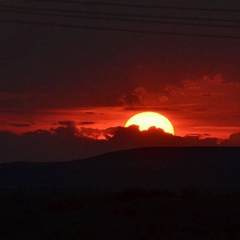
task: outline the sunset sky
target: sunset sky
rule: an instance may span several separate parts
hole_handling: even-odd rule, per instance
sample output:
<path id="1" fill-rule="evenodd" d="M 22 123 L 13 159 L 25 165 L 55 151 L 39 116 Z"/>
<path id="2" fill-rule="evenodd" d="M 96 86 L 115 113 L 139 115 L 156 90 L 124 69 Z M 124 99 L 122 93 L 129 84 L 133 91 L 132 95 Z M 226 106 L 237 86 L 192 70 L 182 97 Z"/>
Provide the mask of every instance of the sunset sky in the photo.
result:
<path id="1" fill-rule="evenodd" d="M 2 0 L 0 4 L 1 15 L 0 20 L 1 35 L 0 42 L 0 125 L 1 135 L 9 131 L 15 134 L 21 134 L 38 130 L 53 131 L 71 122 L 86 137 L 102 139 L 103 135 L 93 135 L 99 131 L 123 126 L 130 117 L 137 113 L 145 111 L 155 111 L 165 116 L 173 123 L 176 136 L 197 135 L 201 138 L 211 138 L 228 139 L 231 134 L 240 132 L 240 67 L 240 48 L 239 15 L 240 5 L 238 0 L 187 1 L 183 0 L 160 1 L 136 1 L 146 7 L 140 7 L 69 3 L 49 1 L 10 1 Z M 121 20 L 107 20 L 102 18 L 110 17 L 114 18 L 114 14 L 119 18 L 123 15 L 129 15 L 134 21 L 126 21 L 126 17 L 122 16 Z M 169 8 L 147 8 L 148 5 L 179 7 L 178 9 Z M 133 17 L 140 14 L 146 16 L 161 16 L 161 18 L 141 18 Z M 88 16 L 96 16 L 96 12 L 102 12 L 101 19 L 92 19 Z M 129 1 L 115 1 L 109 3 L 134 4 Z M 79 14 L 81 18 L 76 17 L 76 11 L 86 12 Z M 64 12 L 68 17 L 55 15 Z M 180 23 L 192 23 L 196 25 L 180 25 Z M 214 11 L 202 11 L 207 8 Z M 156 21 L 150 24 L 147 20 Z M 198 18 L 209 19 L 203 21 Z"/>

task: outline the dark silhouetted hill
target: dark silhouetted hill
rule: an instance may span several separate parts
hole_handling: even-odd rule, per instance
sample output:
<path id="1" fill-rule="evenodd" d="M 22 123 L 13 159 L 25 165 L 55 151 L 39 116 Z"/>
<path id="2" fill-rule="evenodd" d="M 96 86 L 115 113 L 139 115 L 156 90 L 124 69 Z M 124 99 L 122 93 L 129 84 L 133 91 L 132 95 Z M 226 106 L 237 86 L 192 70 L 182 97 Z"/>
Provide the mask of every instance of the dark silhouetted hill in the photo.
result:
<path id="1" fill-rule="evenodd" d="M 163 148 L 159 147 L 151 147 L 112 152 L 98 156 L 70 162 L 46 163 L 21 162 L 9 163 L 0 165 L 0 187 L 10 189 L 30 187 L 37 188 L 65 188 L 95 190 L 115 190 L 135 187 L 152 188 L 178 188 L 186 186 L 191 186 L 203 188 L 220 189 L 239 189 L 240 183 L 240 148 L 228 147 L 223 148 L 213 147 L 167 147 Z"/>

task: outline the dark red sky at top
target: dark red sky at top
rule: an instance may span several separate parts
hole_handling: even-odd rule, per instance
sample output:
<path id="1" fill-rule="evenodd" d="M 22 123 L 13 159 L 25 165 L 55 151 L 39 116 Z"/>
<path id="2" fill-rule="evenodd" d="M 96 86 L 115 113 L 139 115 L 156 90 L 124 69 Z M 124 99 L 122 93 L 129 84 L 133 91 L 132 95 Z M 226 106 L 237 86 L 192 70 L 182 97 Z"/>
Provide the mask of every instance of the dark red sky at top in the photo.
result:
<path id="1" fill-rule="evenodd" d="M 216 11 L 217 9 L 225 9 L 240 10 L 239 0 L 225 1 L 221 0 L 190 2 L 185 0 L 173 1 L 161 1 L 161 6 L 196 8 L 211 8 L 215 11 L 192 11 L 181 9 L 134 8 L 99 5 L 83 5 L 41 1 L 10 1 L 1 1 L 0 8 L 1 12 L 0 27 L 1 31 L 0 46 L 1 51 L 0 60 L 0 130 L 9 130 L 16 133 L 21 133 L 41 129 L 48 130 L 52 127 L 56 128 L 61 121 L 74 121 L 79 129 L 84 126 L 93 129 L 105 129 L 124 125 L 128 118 L 138 112 L 148 110 L 160 112 L 172 121 L 177 135 L 196 134 L 227 139 L 232 134 L 240 131 L 240 115 L 239 111 L 240 95 L 240 70 L 239 66 L 240 56 L 239 39 L 223 38 L 216 38 L 216 36 L 229 37 L 240 37 L 239 26 L 239 11 Z M 21 13 L 17 11 L 27 9 L 33 9 L 39 8 L 69 11 L 84 11 L 123 14 L 134 14 L 168 16 L 180 18 L 204 18 L 208 21 L 191 21 L 191 23 L 228 25 L 232 28 L 222 27 L 177 25 L 154 23 L 97 20 L 82 18 L 82 19 Z M 37 22 L 86 26 L 92 26 L 102 28 L 114 28 L 177 33 L 187 33 L 186 36 L 81 29 L 33 24 Z M 160 5 L 158 1 L 138 1 L 138 4 L 149 5 Z M 176 22 L 181 23 L 188 20 L 171 20 L 164 18 L 160 21 Z M 207 37 L 194 37 L 190 34 L 203 34 Z M 130 1 L 109 1 L 113 3 L 130 3 Z M 209 21 L 210 19 L 219 19 L 223 21 Z M 19 22 L 13 24 L 5 20 Z M 32 24 L 20 24 L 22 21 Z"/>

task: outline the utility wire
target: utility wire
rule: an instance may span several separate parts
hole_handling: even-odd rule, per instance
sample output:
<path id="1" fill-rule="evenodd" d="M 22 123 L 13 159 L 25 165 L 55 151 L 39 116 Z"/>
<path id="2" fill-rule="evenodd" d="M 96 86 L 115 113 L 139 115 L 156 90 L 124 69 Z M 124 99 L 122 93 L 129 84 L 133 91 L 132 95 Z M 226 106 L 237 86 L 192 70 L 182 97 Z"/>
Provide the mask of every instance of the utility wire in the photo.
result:
<path id="1" fill-rule="evenodd" d="M 240 28 L 240 26 L 225 25 L 217 24 L 203 24 L 193 23 L 175 22 L 150 20 L 132 19 L 128 19 L 112 17 L 91 16 L 86 16 L 72 15 L 61 13 L 54 13 L 38 12 L 30 10 L 21 10 L 5 9 L 1 9 L 1 6 L 0 8 L 0 12 L 14 13 L 21 14 L 35 15 L 42 16 L 58 17 L 62 17 L 78 19 L 87 19 L 102 20 L 106 20 L 122 22 L 131 22 L 135 23 L 139 22 L 144 23 L 154 23 L 158 24 L 175 25 L 195 26 L 196 27 L 212 27 L 217 28 L 215 27 L 230 28 Z"/>
<path id="2" fill-rule="evenodd" d="M 162 15 L 151 15 L 133 14 L 119 13 L 115 13 L 96 11 L 84 11 L 68 10 L 47 8 L 33 8 L 17 6 L 14 6 L 0 5 L 0 8 L 4 9 L 8 9 L 12 10 L 13 9 L 20 10 L 24 10 L 44 12 L 63 13 L 72 14 L 90 14 L 107 16 L 122 17 L 132 17 L 141 18 L 164 19 L 183 20 L 200 21 L 204 21 L 219 22 L 240 23 L 240 20 L 232 19 L 207 18 L 189 17 L 179 17 Z"/>
<path id="3" fill-rule="evenodd" d="M 35 0 L 37 1 L 44 2 L 59 3 L 72 4 L 91 5 L 108 6 L 121 7 L 140 8 L 145 8 L 164 9 L 181 10 L 198 11 L 225 12 L 240 12 L 240 9 L 233 9 L 213 8 L 207 8 L 191 7 L 187 7 L 169 6 L 151 5 L 137 4 L 117 3 L 104 2 L 86 1 L 88 2 L 84 1 L 68 0 L 70 1 L 62 0 Z"/>
<path id="4" fill-rule="evenodd" d="M 80 25 L 64 24 L 44 22 L 34 21 L 13 20 L 6 19 L 0 18 L 0 21 L 4 22 L 22 24 L 36 25 L 54 27 L 60 27 L 76 29 L 92 30 L 109 31 L 119 32 L 134 33 L 148 34 L 163 35 L 185 36 L 194 37 L 215 38 L 220 39 L 225 39 L 223 38 L 229 39 L 233 39 L 240 40 L 240 36 L 219 35 L 202 34 L 196 33 L 173 32 L 156 31 L 152 30 L 131 29 L 122 28 L 104 27 L 100 27 L 84 25 Z"/>

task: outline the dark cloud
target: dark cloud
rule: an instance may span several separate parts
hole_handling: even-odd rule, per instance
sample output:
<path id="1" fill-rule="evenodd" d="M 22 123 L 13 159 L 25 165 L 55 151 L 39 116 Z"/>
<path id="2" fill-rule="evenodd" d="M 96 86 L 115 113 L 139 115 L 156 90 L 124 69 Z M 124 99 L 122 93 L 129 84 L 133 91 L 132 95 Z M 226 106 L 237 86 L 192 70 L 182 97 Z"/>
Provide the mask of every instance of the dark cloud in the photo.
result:
<path id="1" fill-rule="evenodd" d="M 119 97 L 118 101 L 124 106 L 129 105 L 137 105 L 141 104 L 141 102 L 138 96 L 131 93 L 122 93 Z"/>
<path id="2" fill-rule="evenodd" d="M 164 112 L 162 111 L 167 112 L 169 111 L 174 112 L 178 112 L 181 110 L 176 108 L 171 108 L 159 106 L 124 106 L 124 110 L 129 111 L 153 111 Z"/>
<path id="3" fill-rule="evenodd" d="M 19 127 L 21 128 L 22 127 L 30 127 L 31 125 L 32 124 L 22 123 L 13 123 L 9 124 L 10 126 Z"/>
<path id="4" fill-rule="evenodd" d="M 90 125 L 95 124 L 95 122 L 89 121 L 83 121 L 81 122 L 76 123 L 79 125 Z"/>
<path id="5" fill-rule="evenodd" d="M 72 136 L 79 135 L 79 130 L 76 126 L 75 122 L 71 121 L 60 121 L 59 123 L 61 126 L 57 128 L 51 128 L 51 131 L 52 133 L 61 137 L 71 138 Z"/>
<path id="6" fill-rule="evenodd" d="M 150 146 L 218 146 L 219 143 L 217 138 L 208 138 L 202 139 L 197 135 L 182 137 L 176 136 L 166 133 L 161 129 L 153 127 L 149 128 L 149 130 L 145 131 L 139 131 L 138 126 L 133 125 L 128 128 L 123 128 L 121 127 L 117 128 L 112 138 L 109 139 L 109 142 L 120 147 L 125 148 L 130 148 Z"/>
<path id="7" fill-rule="evenodd" d="M 139 131 L 138 126 L 131 126 L 127 128 L 119 127 L 111 128 L 103 130 L 88 128 L 77 128 L 74 122 L 67 121 L 63 121 L 59 127 L 53 128 L 49 131 L 43 130 L 38 130 L 34 132 L 28 132 L 21 135 L 17 135 L 8 131 L 0 131 L 0 142 L 1 162 L 24 161 L 41 161 L 45 162 L 60 161 L 67 161 L 84 158 L 112 151 L 150 146 L 240 146 L 240 133 L 232 134 L 229 139 L 221 142 L 218 138 L 205 138 L 203 139 L 197 135 L 189 135 L 185 137 L 174 136 L 166 133 L 161 129 L 151 128 L 147 131 Z"/>
<path id="8" fill-rule="evenodd" d="M 194 109 L 193 110 L 193 111 L 198 112 L 206 112 L 208 110 L 205 108 L 196 108 Z"/>
<path id="9" fill-rule="evenodd" d="M 234 112 L 238 109 L 238 105 L 236 101 L 239 95 L 240 84 L 235 81 L 227 81 L 219 74 L 212 76 L 205 76 L 201 78 L 181 81 L 181 84 L 168 84 L 161 88 L 152 89 L 140 86 L 135 88 L 132 92 L 122 94 L 119 100 L 126 108 L 147 108 L 151 107 L 159 108 L 159 110 L 167 110 L 165 111 L 176 109 L 187 109 L 193 112 L 205 112 L 212 108 L 216 111 L 216 110 L 223 109 L 231 110 Z"/>
<path id="10" fill-rule="evenodd" d="M 84 113 L 91 115 L 97 114 L 95 112 L 89 111 Z"/>
<path id="11" fill-rule="evenodd" d="M 210 134 L 205 133 L 207 134 L 193 133 L 192 133 L 190 134 L 185 135 L 185 137 L 200 138 L 198 139 L 203 138 L 210 137 Z"/>
<path id="12" fill-rule="evenodd" d="M 103 137 L 103 131 L 98 129 L 89 128 L 83 127 L 81 127 L 80 131 L 80 135 L 84 137 L 91 138 L 96 140 L 100 138 L 102 135 Z"/>
<path id="13" fill-rule="evenodd" d="M 240 142 L 240 132 L 236 133 L 231 134 L 229 140 L 231 141 Z"/>
<path id="14" fill-rule="evenodd" d="M 59 124 L 67 127 L 74 126 L 75 126 L 75 122 L 73 121 L 59 121 Z"/>
<path id="15" fill-rule="evenodd" d="M 223 141 L 223 145 L 230 146 L 236 146 L 240 147 L 240 132 L 236 133 L 231 134 L 228 140 Z"/>

